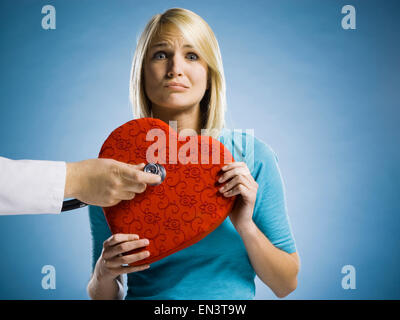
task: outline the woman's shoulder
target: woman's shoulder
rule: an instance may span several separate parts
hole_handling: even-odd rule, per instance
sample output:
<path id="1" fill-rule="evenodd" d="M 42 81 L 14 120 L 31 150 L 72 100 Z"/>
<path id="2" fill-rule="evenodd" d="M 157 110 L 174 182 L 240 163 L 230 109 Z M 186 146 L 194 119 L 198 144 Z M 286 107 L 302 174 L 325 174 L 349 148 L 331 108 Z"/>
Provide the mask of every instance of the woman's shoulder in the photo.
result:
<path id="1" fill-rule="evenodd" d="M 235 161 L 245 161 L 251 172 L 262 163 L 278 162 L 278 156 L 271 146 L 263 140 L 255 136 L 253 129 L 244 130 L 238 129 L 222 128 L 219 139 L 228 149 L 232 154 Z"/>

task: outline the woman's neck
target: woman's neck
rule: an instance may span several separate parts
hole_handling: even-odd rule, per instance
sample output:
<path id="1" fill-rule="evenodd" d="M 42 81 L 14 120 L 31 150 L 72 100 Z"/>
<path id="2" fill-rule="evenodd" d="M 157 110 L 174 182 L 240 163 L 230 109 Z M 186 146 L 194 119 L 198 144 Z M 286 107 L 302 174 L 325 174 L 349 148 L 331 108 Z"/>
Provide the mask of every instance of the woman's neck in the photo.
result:
<path id="1" fill-rule="evenodd" d="M 152 109 L 153 114 L 153 118 L 157 118 L 163 121 L 169 125 L 169 121 L 176 121 L 177 128 L 175 128 L 178 134 L 184 129 L 191 129 L 195 131 L 199 136 L 201 133 L 201 118 L 200 107 L 198 104 L 197 106 L 185 109 L 186 110 L 176 110 L 176 111 L 168 109 L 153 106 Z"/>

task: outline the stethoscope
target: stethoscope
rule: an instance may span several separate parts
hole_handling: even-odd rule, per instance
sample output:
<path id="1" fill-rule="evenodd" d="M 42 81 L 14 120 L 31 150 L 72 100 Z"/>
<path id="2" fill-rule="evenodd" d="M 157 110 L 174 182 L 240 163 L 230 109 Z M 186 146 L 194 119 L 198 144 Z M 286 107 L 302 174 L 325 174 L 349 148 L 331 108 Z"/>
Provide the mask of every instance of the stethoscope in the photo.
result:
<path id="1" fill-rule="evenodd" d="M 166 176 L 166 172 L 165 168 L 161 165 L 156 163 L 149 163 L 144 167 L 143 171 L 146 172 L 159 175 L 161 177 L 161 181 L 160 182 L 155 184 L 150 184 L 153 186 L 160 184 L 163 182 Z M 61 211 L 68 211 L 81 208 L 87 206 L 87 204 L 77 199 L 71 199 L 73 200 L 69 200 L 63 201 L 63 203 Z"/>

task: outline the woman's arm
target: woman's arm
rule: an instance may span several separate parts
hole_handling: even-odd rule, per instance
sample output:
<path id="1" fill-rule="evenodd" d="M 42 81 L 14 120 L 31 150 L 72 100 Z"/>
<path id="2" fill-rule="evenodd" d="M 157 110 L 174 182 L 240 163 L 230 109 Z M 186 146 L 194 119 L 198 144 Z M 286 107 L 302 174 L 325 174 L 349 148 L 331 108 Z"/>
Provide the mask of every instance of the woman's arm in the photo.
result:
<path id="1" fill-rule="evenodd" d="M 136 267 L 130 267 L 125 265 L 146 258 L 148 251 L 123 256 L 123 254 L 135 249 L 148 246 L 148 239 L 139 239 L 139 235 L 119 234 L 111 235 L 111 231 L 107 223 L 103 210 L 99 207 L 89 206 L 89 218 L 93 244 L 93 255 L 92 276 L 87 286 L 88 295 L 93 299 L 123 299 L 124 295 L 122 274 L 127 273 L 145 270 L 150 265 L 144 265 Z M 152 184 L 159 180 L 160 176 L 142 171 L 144 164 L 139 164 L 131 174 L 132 178 L 137 185 L 136 189 L 131 188 L 129 193 L 133 196 L 137 193 L 141 193 L 145 191 L 147 184 Z M 121 171 L 117 176 L 124 176 Z"/>
<path id="2" fill-rule="evenodd" d="M 296 289 L 297 285 L 297 276 L 300 266 L 297 253 L 290 254 L 275 247 L 254 222 L 253 217 L 257 193 L 265 196 L 267 190 L 261 190 L 258 193 L 258 184 L 251 175 L 246 163 L 242 162 L 232 162 L 221 169 L 226 172 L 221 176 L 220 183 L 228 182 L 219 190 L 224 196 L 229 197 L 235 195 L 239 195 L 229 216 L 232 223 L 240 235 L 243 241 L 251 263 L 256 273 L 259 277 L 279 298 L 283 298 Z M 282 189 L 278 183 L 277 194 L 272 194 L 270 202 L 266 197 L 261 205 L 268 203 L 273 206 L 272 200 L 282 199 L 283 195 Z M 278 178 L 262 180 L 263 184 L 267 182 L 272 183 L 280 180 Z M 272 230 L 281 230 L 281 226 L 274 225 Z M 280 219 L 274 219 L 276 224 Z M 271 186 L 269 192 L 271 192 Z"/>
<path id="3" fill-rule="evenodd" d="M 117 278 L 113 279 L 107 279 L 99 277 L 94 271 L 87 287 L 87 291 L 90 298 L 94 300 L 122 300 L 124 297 L 124 290 L 123 285 L 122 276 L 118 276 Z"/>
<path id="4" fill-rule="evenodd" d="M 274 293 L 277 297 L 282 298 L 286 296 L 296 289 L 297 285 L 297 276 L 300 266 L 299 258 L 296 252 L 291 254 L 288 253 L 275 247 L 253 222 L 251 222 L 246 225 L 238 227 L 238 231 L 243 241 L 251 263 L 257 275 Z"/>
<path id="5" fill-rule="evenodd" d="M 129 264 L 145 259 L 150 255 L 149 251 L 142 251 L 134 254 L 124 255 L 123 254 L 139 248 L 145 247 L 149 245 L 149 239 L 139 239 L 139 236 L 135 234 L 114 234 L 103 243 L 103 249 L 101 255 L 97 261 L 91 278 L 87 287 L 87 291 L 90 298 L 103 300 L 106 299 L 118 299 L 122 300 L 124 297 L 124 290 L 123 286 L 122 275 L 128 273 L 146 270 L 151 265 L 147 264 L 136 266 L 129 266 Z"/>

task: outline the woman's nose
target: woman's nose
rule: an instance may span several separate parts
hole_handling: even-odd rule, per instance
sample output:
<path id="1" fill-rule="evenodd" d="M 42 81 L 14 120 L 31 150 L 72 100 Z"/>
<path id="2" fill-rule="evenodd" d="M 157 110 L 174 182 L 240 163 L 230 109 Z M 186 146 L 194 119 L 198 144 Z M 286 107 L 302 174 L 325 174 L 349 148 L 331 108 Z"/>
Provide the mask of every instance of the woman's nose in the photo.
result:
<path id="1" fill-rule="evenodd" d="M 172 77 L 182 76 L 183 72 L 182 71 L 182 62 L 180 58 L 178 55 L 174 55 L 169 64 L 167 73 L 168 77 L 174 78 Z"/>

